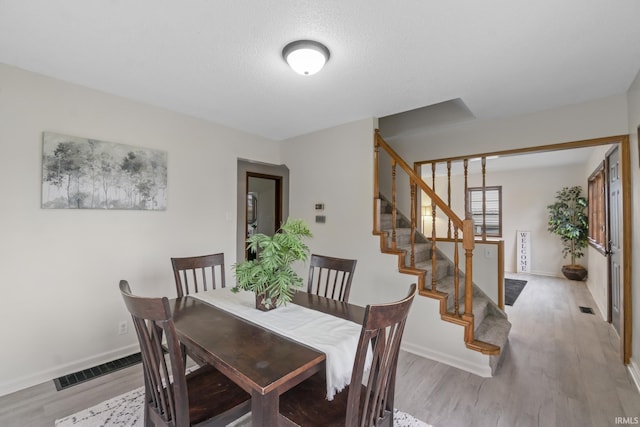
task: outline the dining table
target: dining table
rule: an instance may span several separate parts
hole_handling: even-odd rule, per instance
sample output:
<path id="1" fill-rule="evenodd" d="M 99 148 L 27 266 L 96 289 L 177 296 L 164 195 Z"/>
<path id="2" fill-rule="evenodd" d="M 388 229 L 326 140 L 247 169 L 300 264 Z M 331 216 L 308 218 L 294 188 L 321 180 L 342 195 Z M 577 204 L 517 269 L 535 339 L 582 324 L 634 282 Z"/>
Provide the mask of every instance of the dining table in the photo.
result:
<path id="1" fill-rule="evenodd" d="M 199 359 L 213 366 L 251 395 L 251 420 L 253 427 L 287 425 L 288 420 L 279 414 L 279 396 L 311 376 L 326 369 L 327 357 L 325 352 L 271 329 L 266 325 L 249 320 L 216 305 L 216 291 L 209 291 L 208 299 L 204 299 L 196 294 L 170 299 L 176 332 L 182 344 Z M 313 310 L 347 322 L 354 322 L 358 331 L 364 320 L 365 309 L 359 306 L 299 291 L 294 294 L 291 302 L 296 308 Z"/>

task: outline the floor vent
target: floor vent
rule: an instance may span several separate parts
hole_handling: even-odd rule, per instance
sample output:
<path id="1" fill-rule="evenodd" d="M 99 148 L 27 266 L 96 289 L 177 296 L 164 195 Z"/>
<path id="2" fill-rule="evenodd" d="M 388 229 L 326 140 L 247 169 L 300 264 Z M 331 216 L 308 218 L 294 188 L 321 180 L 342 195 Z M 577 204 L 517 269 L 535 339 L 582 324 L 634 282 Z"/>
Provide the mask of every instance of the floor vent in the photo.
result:
<path id="1" fill-rule="evenodd" d="M 59 391 L 103 375 L 141 363 L 142 360 L 141 353 L 135 353 L 135 354 L 111 361 L 97 366 L 73 373 L 59 377 L 53 380 L 57 391 Z"/>
<path id="2" fill-rule="evenodd" d="M 580 311 L 583 313 L 591 314 L 595 314 L 592 308 L 589 307 L 579 306 Z"/>

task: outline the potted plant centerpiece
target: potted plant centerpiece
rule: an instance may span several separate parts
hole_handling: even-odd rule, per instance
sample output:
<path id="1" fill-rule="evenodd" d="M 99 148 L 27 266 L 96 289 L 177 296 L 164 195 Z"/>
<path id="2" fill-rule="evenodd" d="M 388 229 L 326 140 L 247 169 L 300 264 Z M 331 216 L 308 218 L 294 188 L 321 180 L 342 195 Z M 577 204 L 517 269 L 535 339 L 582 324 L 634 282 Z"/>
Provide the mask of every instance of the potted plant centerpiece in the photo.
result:
<path id="1" fill-rule="evenodd" d="M 548 224 L 548 231 L 560 236 L 563 246 L 563 257 L 570 256 L 571 260 L 571 264 L 562 266 L 562 273 L 570 280 L 584 280 L 587 274 L 586 268 L 580 265 L 576 264 L 576 259 L 581 258 L 584 254 L 584 249 L 587 245 L 588 235 L 588 217 L 584 210 L 588 207 L 586 198 L 582 196 L 582 188 L 579 186 L 565 187 L 556 192 L 556 203 L 547 206 L 549 215 Z"/>
<path id="2" fill-rule="evenodd" d="M 232 291 L 238 292 L 242 289 L 256 292 L 256 308 L 263 310 L 269 310 L 291 301 L 296 288 L 303 284 L 303 279 L 293 270 L 292 265 L 295 261 L 307 261 L 309 254 L 309 249 L 304 242 L 305 238 L 313 237 L 304 220 L 294 219 L 288 219 L 272 237 L 261 233 L 253 234 L 246 240 L 249 250 L 257 252 L 257 258 L 238 263 L 233 266 L 237 282 Z"/>

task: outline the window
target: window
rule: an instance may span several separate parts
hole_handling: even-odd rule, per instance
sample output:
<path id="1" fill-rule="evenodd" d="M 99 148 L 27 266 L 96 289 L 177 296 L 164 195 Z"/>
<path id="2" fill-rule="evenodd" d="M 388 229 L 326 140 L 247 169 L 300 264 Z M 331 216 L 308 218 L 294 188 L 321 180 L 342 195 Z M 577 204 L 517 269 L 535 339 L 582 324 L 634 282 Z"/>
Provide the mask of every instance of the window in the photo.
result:
<path id="1" fill-rule="evenodd" d="M 588 218 L 589 226 L 588 237 L 589 241 L 594 247 L 602 252 L 606 250 L 607 246 L 606 225 L 606 204 L 607 200 L 606 189 L 605 163 L 603 161 L 591 175 L 588 180 Z"/>
<path id="2" fill-rule="evenodd" d="M 491 237 L 501 237 L 502 233 L 501 220 L 502 209 L 501 202 L 501 186 L 473 187 L 468 188 L 469 211 L 471 212 L 474 223 L 474 234 L 477 236 L 483 236 L 483 223 L 485 226 L 486 236 Z M 483 192 L 484 194 L 484 203 L 485 207 L 484 212 L 484 222 L 483 219 Z"/>

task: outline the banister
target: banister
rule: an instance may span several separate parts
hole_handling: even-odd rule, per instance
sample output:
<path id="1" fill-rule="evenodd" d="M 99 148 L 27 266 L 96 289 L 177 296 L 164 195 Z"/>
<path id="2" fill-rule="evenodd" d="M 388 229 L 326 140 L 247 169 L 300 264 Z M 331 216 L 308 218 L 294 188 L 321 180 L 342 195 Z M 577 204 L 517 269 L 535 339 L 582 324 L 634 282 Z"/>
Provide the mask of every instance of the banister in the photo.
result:
<path id="1" fill-rule="evenodd" d="M 450 219 L 455 227 L 462 229 L 463 227 L 463 220 L 458 217 L 451 209 L 431 188 L 426 185 L 422 179 L 384 140 L 380 134 L 378 129 L 375 130 L 375 139 L 376 145 L 382 147 L 387 152 L 394 162 L 402 168 L 409 176 L 432 201 L 441 211 L 445 215 Z"/>
<path id="2" fill-rule="evenodd" d="M 375 163 L 375 180 L 374 185 L 377 198 L 378 182 L 379 147 L 383 148 L 391 158 L 392 170 L 392 216 L 392 246 L 395 250 L 395 189 L 396 167 L 399 165 L 409 177 L 409 181 L 412 187 L 412 212 L 416 208 L 414 204 L 415 194 L 412 186 L 418 186 L 432 200 L 432 219 L 434 223 L 432 227 L 432 291 L 436 291 L 436 284 L 433 272 L 435 268 L 435 214 L 436 205 L 449 220 L 449 234 L 451 226 L 455 231 L 456 241 L 458 241 L 458 230 L 462 230 L 462 242 L 465 260 L 465 278 L 464 282 L 465 292 L 465 311 L 462 316 L 472 326 L 466 330 L 466 338 L 467 342 L 473 341 L 473 314 L 472 310 L 473 299 L 472 261 L 475 239 L 473 231 L 473 220 L 466 212 L 464 221 L 452 211 L 448 203 L 442 200 L 422 179 L 384 140 L 376 128 L 374 141 Z M 458 295 L 458 266 L 459 262 L 456 243 L 455 266 L 455 315 L 460 316 L 457 305 Z M 412 219 L 411 235 L 414 233 L 414 223 Z M 412 244 L 412 254 L 413 259 L 413 241 Z M 415 266 L 412 260 L 411 265 Z M 450 163 L 448 168 L 450 173 Z"/>
<path id="3" fill-rule="evenodd" d="M 374 138 L 374 234 L 379 235 L 381 251 L 398 256 L 398 266 L 401 273 L 417 275 L 421 295 L 440 301 L 440 316 L 444 320 L 464 327 L 464 340 L 468 348 L 489 355 L 497 355 L 501 347 L 475 339 L 475 331 L 473 269 L 473 254 L 475 246 L 474 221 L 468 206 L 468 159 L 464 158 L 464 192 L 465 212 L 463 220 L 451 209 L 451 161 L 447 161 L 447 194 L 448 202 L 444 201 L 435 191 L 435 163 L 431 163 L 432 177 L 432 187 L 428 185 L 419 174 L 418 163 L 414 163 L 415 169 L 409 166 L 386 142 L 376 128 Z M 431 200 L 431 221 L 430 256 L 431 260 L 430 278 L 428 267 L 421 264 L 430 261 L 424 257 L 424 252 L 419 253 L 421 266 L 417 267 L 416 243 L 417 187 Z M 452 284 L 449 278 L 441 282 L 443 288 L 439 289 L 436 269 L 440 269 L 437 255 L 436 208 L 448 218 L 447 232 L 449 241 L 453 233 L 453 274 L 446 272 L 446 276 L 453 276 Z M 402 221 L 398 225 L 397 196 L 397 167 L 405 172 L 408 178 L 410 197 L 410 208 L 402 196 L 402 207 L 410 209 L 411 215 L 407 218 L 400 213 Z M 391 167 L 391 200 L 386 199 L 380 192 L 380 147 L 389 155 Z M 385 229 L 381 229 L 382 202 L 387 209 L 390 203 L 391 212 L 385 210 L 384 215 L 391 215 L 391 229 L 387 228 L 388 217 L 385 216 Z M 409 221 L 409 246 L 406 239 L 407 220 Z M 425 235 L 426 242 L 421 238 L 419 244 L 429 243 L 429 238 Z M 445 269 L 451 268 L 451 263 L 446 263 Z M 483 200 L 483 212 L 487 202 Z M 432 286 L 426 286 L 429 278 Z M 465 266 L 463 275 L 460 266 Z M 397 232 L 396 227 L 400 228 L 403 232 Z M 453 297 L 453 307 L 449 305 Z M 464 311 L 460 308 L 464 302 Z M 486 169 L 486 161 L 482 164 Z M 397 241 L 397 233 L 401 241 Z"/>

